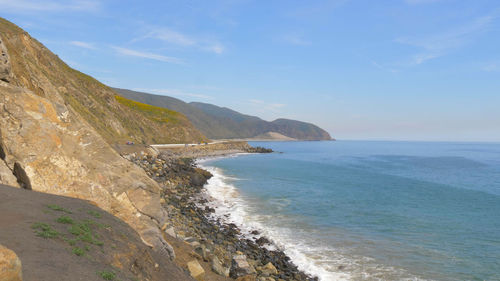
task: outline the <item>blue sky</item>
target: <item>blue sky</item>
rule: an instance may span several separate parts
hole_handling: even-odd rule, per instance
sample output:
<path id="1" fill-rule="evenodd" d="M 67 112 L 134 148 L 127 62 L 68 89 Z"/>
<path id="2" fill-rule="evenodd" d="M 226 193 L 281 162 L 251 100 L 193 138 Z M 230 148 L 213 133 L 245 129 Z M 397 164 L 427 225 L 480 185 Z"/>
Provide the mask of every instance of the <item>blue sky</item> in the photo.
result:
<path id="1" fill-rule="evenodd" d="M 73 67 L 95 77 L 108 85 L 173 96 L 188 101 L 201 101 L 227 107 L 268 120 L 283 117 L 312 122 L 321 126 L 338 139 L 373 139 L 467 141 L 500 141 L 500 1 L 410 0 L 378 1 L 335 0 L 313 1 L 253 1 L 249 0 L 177 1 L 69 0 L 60 1 L 1 0 L 2 16 L 21 26 Z"/>

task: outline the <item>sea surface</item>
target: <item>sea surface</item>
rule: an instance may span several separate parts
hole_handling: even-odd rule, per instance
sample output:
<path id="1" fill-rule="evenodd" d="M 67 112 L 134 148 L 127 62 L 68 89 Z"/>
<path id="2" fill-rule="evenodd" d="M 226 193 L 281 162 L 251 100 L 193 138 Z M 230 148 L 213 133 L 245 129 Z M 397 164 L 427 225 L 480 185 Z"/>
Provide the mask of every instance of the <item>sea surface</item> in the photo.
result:
<path id="1" fill-rule="evenodd" d="M 283 249 L 302 270 L 317 276 L 322 280 L 500 280 L 500 144 L 486 143 L 402 142 L 364 141 L 338 141 L 334 142 L 260 142 L 251 144 L 270 148 L 281 153 L 263 154 L 250 154 L 206 160 L 199 163 L 215 175 L 206 185 L 206 192 L 213 197 L 217 215 L 240 226 L 243 230 L 258 229 Z"/>

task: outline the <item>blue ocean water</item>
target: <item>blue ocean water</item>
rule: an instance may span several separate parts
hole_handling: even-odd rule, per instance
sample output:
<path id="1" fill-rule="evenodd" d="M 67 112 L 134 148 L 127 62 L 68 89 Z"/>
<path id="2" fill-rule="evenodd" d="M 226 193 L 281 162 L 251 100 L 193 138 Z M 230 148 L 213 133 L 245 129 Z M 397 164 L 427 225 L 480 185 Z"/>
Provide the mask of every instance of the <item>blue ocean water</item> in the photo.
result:
<path id="1" fill-rule="evenodd" d="M 241 155 L 236 157 L 213 159 L 200 164 L 216 174 L 207 185 L 207 192 L 217 200 L 217 213 L 245 228 L 258 228 L 286 251 L 300 268 L 318 276 L 323 280 L 500 280 L 500 144 L 483 143 L 395 142 L 367 141 L 337 141 L 333 142 L 269 142 L 252 144 L 271 148 L 282 153 Z"/>

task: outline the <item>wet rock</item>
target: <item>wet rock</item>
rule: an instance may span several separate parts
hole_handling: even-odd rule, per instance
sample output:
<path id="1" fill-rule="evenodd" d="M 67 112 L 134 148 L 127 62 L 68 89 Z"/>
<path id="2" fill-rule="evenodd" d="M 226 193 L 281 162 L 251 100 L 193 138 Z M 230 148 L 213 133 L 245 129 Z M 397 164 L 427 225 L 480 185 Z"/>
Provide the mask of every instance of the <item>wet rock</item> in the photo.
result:
<path id="1" fill-rule="evenodd" d="M 195 279 L 199 281 L 200 281 L 204 280 L 205 272 L 204 270 L 197 260 L 193 260 L 189 262 L 188 261 L 187 265 L 190 275 Z"/>
<path id="2" fill-rule="evenodd" d="M 256 242 L 259 246 L 262 246 L 266 244 L 270 244 L 270 242 L 267 238 L 263 237 L 261 237 L 257 239 Z"/>

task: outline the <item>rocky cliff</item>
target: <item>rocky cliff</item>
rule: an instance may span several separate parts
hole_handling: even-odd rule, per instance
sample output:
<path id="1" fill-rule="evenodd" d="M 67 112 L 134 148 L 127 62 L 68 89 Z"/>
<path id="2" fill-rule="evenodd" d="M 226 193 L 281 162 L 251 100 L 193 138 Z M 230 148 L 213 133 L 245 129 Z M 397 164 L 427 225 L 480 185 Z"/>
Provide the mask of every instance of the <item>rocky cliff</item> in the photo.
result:
<path id="1" fill-rule="evenodd" d="M 157 183 L 148 177 L 142 169 L 122 158 L 108 143 L 127 136 L 141 139 L 141 135 L 123 125 L 127 122 L 146 122 L 147 118 L 141 116 L 120 105 L 114 97 L 115 93 L 91 78 L 69 68 L 53 54 L 22 30 L 5 20 L 0 19 L 0 49 L 2 56 L 0 67 L 0 183 L 13 184 L 28 189 L 89 200 L 103 209 L 125 221 L 139 233 L 144 242 L 162 252 L 167 256 L 172 255 L 171 248 L 160 235 L 160 227 L 165 221 L 166 215 L 160 204 L 160 188 Z"/>
<path id="2" fill-rule="evenodd" d="M 38 96 L 68 107 L 93 128 L 109 143 L 122 143 L 128 141 L 133 141 L 137 143 L 171 143 L 198 142 L 207 139 L 189 121 L 184 115 L 172 112 L 170 117 L 159 120 L 151 120 L 148 116 L 149 112 L 119 102 L 116 98 L 116 93 L 108 87 L 91 77 L 71 68 L 44 46 L 21 29 L 4 19 L 0 18 L 0 39 L 2 43 L 0 50 L 0 79 L 14 86 L 27 89 Z"/>

